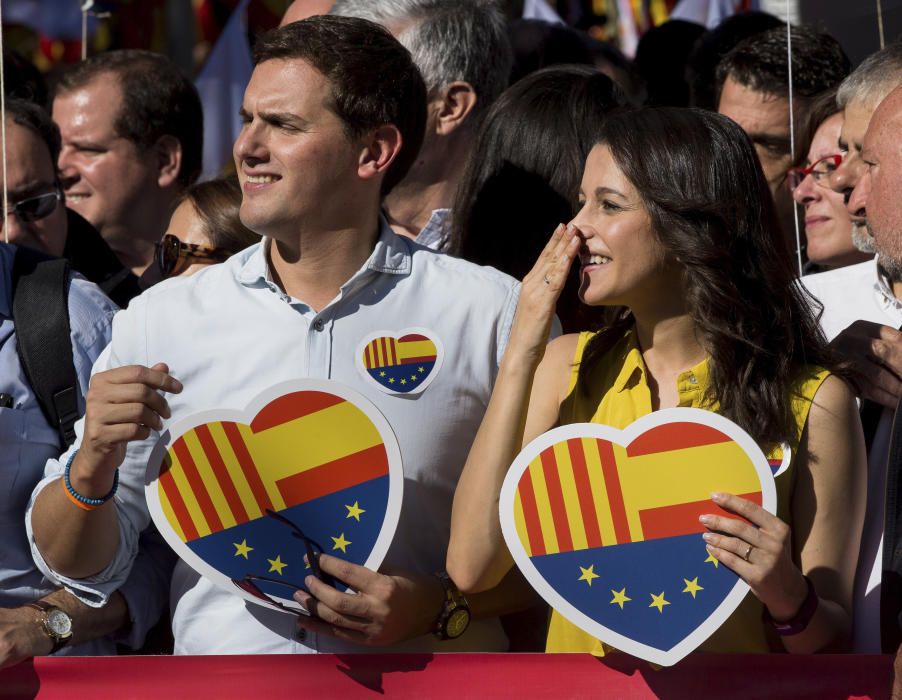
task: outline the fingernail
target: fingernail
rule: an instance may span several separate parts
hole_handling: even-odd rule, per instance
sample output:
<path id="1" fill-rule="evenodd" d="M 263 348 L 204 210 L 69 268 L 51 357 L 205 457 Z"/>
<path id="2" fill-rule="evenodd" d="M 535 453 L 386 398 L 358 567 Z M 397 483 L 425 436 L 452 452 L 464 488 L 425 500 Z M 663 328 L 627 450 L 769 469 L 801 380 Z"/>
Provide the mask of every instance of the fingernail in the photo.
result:
<path id="1" fill-rule="evenodd" d="M 712 542 L 714 539 L 714 535 L 711 533 L 706 532 L 702 534 L 703 539 L 707 542 Z"/>
<path id="2" fill-rule="evenodd" d="M 179 393 L 183 390 L 183 386 L 181 382 L 172 377 L 172 393 Z"/>
<path id="3" fill-rule="evenodd" d="M 301 591 L 296 591 L 293 595 L 293 599 L 300 604 L 303 605 L 304 600 L 303 595 Z"/>
<path id="4" fill-rule="evenodd" d="M 312 582 L 314 581 L 315 577 L 311 575 L 305 577 L 305 585 L 309 588 Z"/>
<path id="5" fill-rule="evenodd" d="M 712 553 L 714 548 L 712 545 L 708 544 L 706 544 L 706 551 L 709 551 L 707 552 Z"/>
<path id="6" fill-rule="evenodd" d="M 720 492 L 711 492 L 711 499 L 715 502 L 719 503 L 725 500 L 725 494 Z"/>
<path id="7" fill-rule="evenodd" d="M 699 515 L 699 520 L 702 524 L 706 525 L 710 525 L 712 523 L 713 519 L 710 515 L 701 515 L 700 517 Z"/>

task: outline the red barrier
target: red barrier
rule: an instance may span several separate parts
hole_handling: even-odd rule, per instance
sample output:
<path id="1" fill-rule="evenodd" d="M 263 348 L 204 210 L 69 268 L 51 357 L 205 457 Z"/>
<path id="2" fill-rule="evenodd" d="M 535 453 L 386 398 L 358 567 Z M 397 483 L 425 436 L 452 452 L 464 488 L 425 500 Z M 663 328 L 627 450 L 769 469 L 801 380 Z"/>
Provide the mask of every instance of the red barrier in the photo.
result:
<path id="1" fill-rule="evenodd" d="M 0 672 L 0 697 L 52 699 L 93 698 L 253 698 L 263 700 L 282 698 L 417 698 L 462 700 L 468 698 L 554 698 L 729 698 L 733 700 L 779 698 L 830 700 L 841 698 L 888 698 L 892 668 L 891 656 L 805 656 L 771 655 L 737 656 L 692 655 L 674 667 L 654 670 L 647 664 L 619 654 L 602 661 L 587 655 L 472 654 L 374 655 L 40 658 Z"/>

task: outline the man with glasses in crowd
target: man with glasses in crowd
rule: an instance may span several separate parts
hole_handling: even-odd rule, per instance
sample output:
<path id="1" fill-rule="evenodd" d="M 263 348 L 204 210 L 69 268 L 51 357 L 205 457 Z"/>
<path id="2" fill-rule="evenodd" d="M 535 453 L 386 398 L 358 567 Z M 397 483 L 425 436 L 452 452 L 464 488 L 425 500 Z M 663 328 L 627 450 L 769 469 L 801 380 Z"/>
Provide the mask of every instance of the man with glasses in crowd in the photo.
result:
<path id="1" fill-rule="evenodd" d="M 178 284 L 153 286 L 118 317 L 110 347 L 96 365 L 78 449 L 49 462 L 28 518 L 33 528 L 33 554 L 40 567 L 96 601 L 106 600 L 128 573 L 139 532 L 149 520 L 143 485 L 150 452 L 170 422 L 212 408 L 244 408 L 262 389 L 299 376 L 332 380 L 353 386 L 385 415 L 399 441 L 404 467 L 404 495 L 398 525 L 381 573 L 323 554 L 317 560 L 321 573 L 344 582 L 358 593 L 350 595 L 311 575 L 296 599 L 314 615 L 295 617 L 254 605 L 200 577 L 182 561 L 176 567 L 171 591 L 176 653 L 288 653 L 359 651 L 370 645 L 415 651 L 503 651 L 509 644 L 496 616 L 535 602 L 534 594 L 515 576 L 498 588 L 463 600 L 443 571 L 454 488 L 489 399 L 520 292 L 516 281 L 498 272 L 439 254 L 394 233 L 380 214 L 380 202 L 414 163 L 425 126 L 426 89 L 407 51 L 385 29 L 361 19 L 328 16 L 292 23 L 261 37 L 255 48 L 255 67 L 242 104 L 243 127 L 233 150 L 243 190 L 241 220 L 265 238 L 263 242 Z M 433 381 L 414 399 L 366 381 L 358 345 L 377 328 L 395 333 L 416 326 L 442 343 L 445 358 Z"/>
<path id="2" fill-rule="evenodd" d="M 838 146 L 844 158 L 829 179 L 831 187 L 845 195 L 852 220 L 851 236 L 860 251 L 879 254 L 873 260 L 802 278 L 803 284 L 824 305 L 821 326 L 836 353 L 851 366 L 858 395 L 863 399 L 862 416 L 868 448 L 868 500 L 853 602 L 853 650 L 863 653 L 879 653 L 881 649 L 881 616 L 880 611 L 887 467 L 894 415 L 902 390 L 902 302 L 897 295 L 895 249 L 875 247 L 870 232 L 869 208 L 895 208 L 899 205 L 895 195 L 882 199 L 867 196 L 867 187 L 858 187 L 869 166 L 861 156 L 867 134 L 871 133 L 872 117 L 884 98 L 902 82 L 902 45 L 893 44 L 867 58 L 842 83 L 837 94 L 838 105 L 843 108 L 844 119 Z"/>

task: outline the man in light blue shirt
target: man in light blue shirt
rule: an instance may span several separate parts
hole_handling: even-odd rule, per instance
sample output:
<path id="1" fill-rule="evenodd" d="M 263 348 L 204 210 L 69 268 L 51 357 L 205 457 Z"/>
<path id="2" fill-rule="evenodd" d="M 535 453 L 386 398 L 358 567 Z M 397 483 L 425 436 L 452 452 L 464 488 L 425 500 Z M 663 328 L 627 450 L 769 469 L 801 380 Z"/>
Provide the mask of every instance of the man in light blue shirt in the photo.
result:
<path id="1" fill-rule="evenodd" d="M 62 654 L 82 655 L 116 653 L 112 633 L 128 633 L 122 640 L 139 647 L 146 631 L 158 619 L 162 604 L 159 587 L 166 585 L 166 571 L 157 575 L 145 555 L 135 569 L 136 575 L 102 608 L 90 607 L 59 587 L 34 566 L 23 519 L 32 489 L 40 481 L 46 461 L 60 454 L 60 433 L 46 421 L 20 362 L 12 311 L 13 305 L 12 270 L 17 248 L 0 242 L 0 461 L 0 532 L 4 533 L 0 554 L 0 665 L 12 664 L 23 659 L 56 651 Z M 78 408 L 82 414 L 92 365 L 111 338 L 111 321 L 117 307 L 93 284 L 73 276 L 69 288 L 68 307 L 73 360 L 78 382 Z M 50 615 L 63 632 L 66 625 L 71 626 L 71 637 L 56 639 L 43 625 L 43 617 Z M 160 543 L 150 546 L 158 556 L 169 557 Z"/>
<path id="2" fill-rule="evenodd" d="M 138 547 L 136 534 L 149 522 L 143 479 L 155 441 L 174 421 L 211 409 L 242 409 L 261 391 L 286 380 L 308 377 L 333 380 L 352 387 L 379 408 L 397 436 L 404 465 L 404 497 L 397 531 L 380 573 L 323 555 L 319 567 L 357 590 L 352 596 L 318 581 L 307 582 L 313 594 L 296 597 L 316 616 L 299 618 L 254 605 L 200 577 L 182 561 L 177 565 L 171 590 L 176 653 L 278 653 L 361 650 L 365 645 L 412 651 L 503 651 L 508 643 L 496 616 L 532 601 L 532 594 L 513 585 L 471 597 L 472 625 L 448 630 L 449 582 L 442 577 L 454 487 L 486 407 L 510 330 L 520 286 L 504 274 L 436 253 L 392 232 L 379 213 L 381 200 L 413 163 L 424 131 L 426 90 L 409 54 L 383 29 L 360 19 L 319 16 L 280 28 L 262 38 L 255 50 L 255 68 L 241 107 L 244 126 L 233 150 L 243 190 L 242 222 L 265 237 L 261 244 L 189 278 L 168 281 L 149 290 L 116 318 L 111 345 L 97 363 L 77 451 L 48 462 L 45 478 L 36 489 L 30 516 L 35 561 L 94 604 L 103 603 L 125 578 Z M 443 349 L 444 360 L 434 379 L 418 394 L 395 393 L 367 379 L 358 347 L 375 333 L 397 336 L 415 328 Z M 71 488 L 97 506 L 87 511 L 72 504 L 58 478 L 71 457 Z"/>

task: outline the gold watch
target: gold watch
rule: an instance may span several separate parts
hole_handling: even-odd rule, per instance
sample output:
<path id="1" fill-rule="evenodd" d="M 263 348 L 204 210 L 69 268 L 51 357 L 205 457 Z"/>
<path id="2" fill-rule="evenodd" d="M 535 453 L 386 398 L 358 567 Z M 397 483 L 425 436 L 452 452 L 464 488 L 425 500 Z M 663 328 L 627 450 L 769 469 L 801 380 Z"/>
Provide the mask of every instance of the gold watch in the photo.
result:
<path id="1" fill-rule="evenodd" d="M 40 611 L 39 621 L 43 630 L 54 643 L 50 653 L 55 653 L 67 644 L 72 639 L 72 619 L 65 611 L 42 600 L 35 600 L 25 605 Z"/>
<path id="2" fill-rule="evenodd" d="M 445 598 L 441 612 L 436 622 L 434 633 L 441 640 L 455 639 L 463 635 L 470 623 L 471 615 L 468 602 L 465 597 L 450 578 L 446 572 L 441 572 L 436 574 L 445 591 Z"/>

